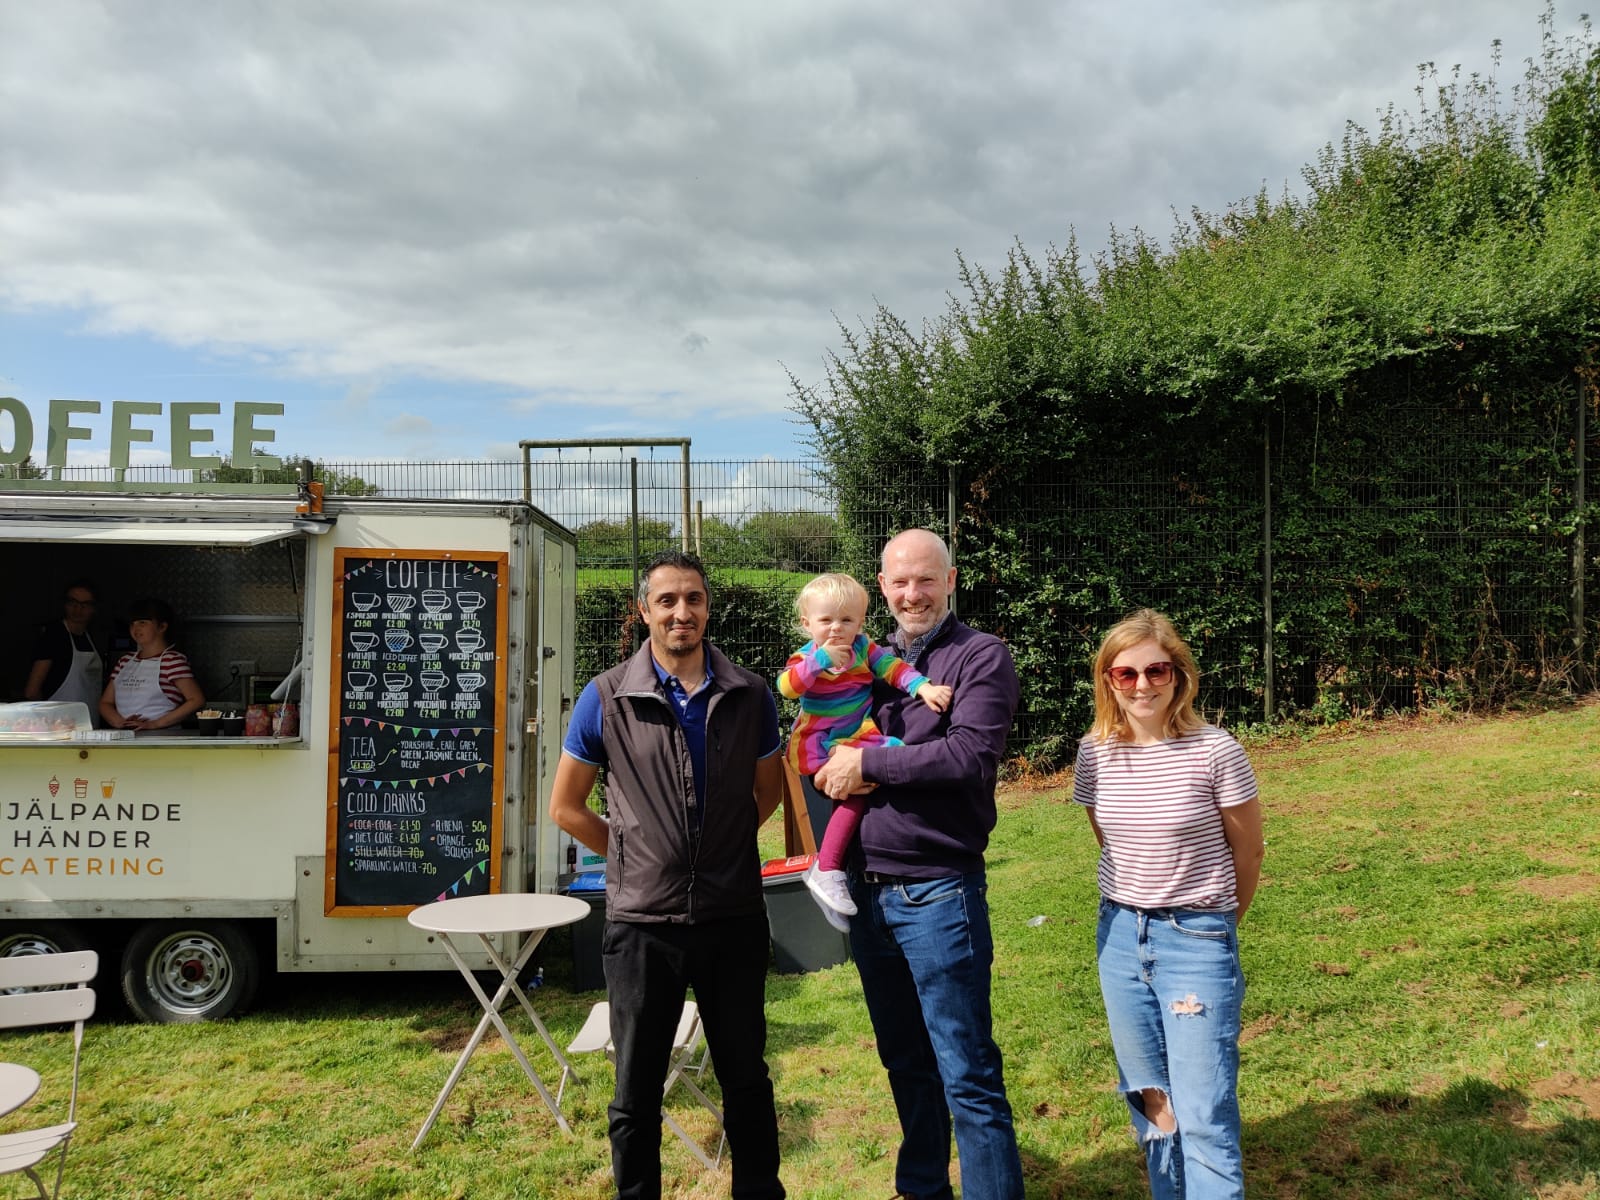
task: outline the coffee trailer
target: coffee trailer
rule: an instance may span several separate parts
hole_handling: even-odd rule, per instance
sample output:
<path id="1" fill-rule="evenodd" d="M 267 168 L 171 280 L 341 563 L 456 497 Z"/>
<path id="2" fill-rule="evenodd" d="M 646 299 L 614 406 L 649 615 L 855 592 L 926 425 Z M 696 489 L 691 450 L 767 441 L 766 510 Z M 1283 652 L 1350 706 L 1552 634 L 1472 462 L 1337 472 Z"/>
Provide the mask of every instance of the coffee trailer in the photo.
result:
<path id="1" fill-rule="evenodd" d="M 104 619 L 141 594 L 164 597 L 180 614 L 174 643 L 189 656 L 210 708 L 246 717 L 244 732 L 179 729 L 147 733 L 38 726 L 43 706 L 0 706 L 0 956 L 93 947 L 119 968 L 129 1005 L 142 1019 L 169 1022 L 215 1019 L 247 1008 L 265 962 L 282 972 L 449 969 L 445 955 L 403 919 L 417 905 L 448 896 L 558 888 L 569 842 L 547 818 L 548 796 L 573 690 L 575 538 L 528 503 L 320 496 L 319 488 L 142 494 L 108 485 L 65 488 L 9 483 L 0 496 L 0 555 L 8 575 L 0 609 L 13 636 L 0 661 L 7 686 L 26 675 L 30 630 L 58 610 L 61 585 L 80 575 L 95 579 Z M 90 627 L 101 651 L 114 650 L 115 624 Z"/>

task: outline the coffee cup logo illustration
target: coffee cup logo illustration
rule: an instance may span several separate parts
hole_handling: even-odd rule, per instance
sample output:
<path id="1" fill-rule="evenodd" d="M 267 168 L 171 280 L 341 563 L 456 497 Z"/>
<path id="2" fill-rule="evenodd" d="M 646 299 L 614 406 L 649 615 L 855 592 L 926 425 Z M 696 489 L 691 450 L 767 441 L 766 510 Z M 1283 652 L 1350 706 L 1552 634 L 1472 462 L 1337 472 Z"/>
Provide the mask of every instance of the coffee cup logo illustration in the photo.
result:
<path id="1" fill-rule="evenodd" d="M 446 646 L 449 640 L 447 635 L 435 631 L 420 633 L 418 641 L 422 650 L 429 654 L 435 654 Z"/>
<path id="2" fill-rule="evenodd" d="M 404 593 L 392 593 L 386 596 L 387 605 L 391 612 L 399 614 L 408 612 L 416 605 L 416 596 Z"/>
<path id="3" fill-rule="evenodd" d="M 352 648 L 359 653 L 369 653 L 376 647 L 379 641 L 379 635 L 372 631 L 353 631 L 349 638 Z"/>
<path id="4" fill-rule="evenodd" d="M 456 675 L 457 686 L 464 691 L 474 692 L 483 687 L 486 681 L 486 676 L 478 672 L 464 672 Z"/>
<path id="5" fill-rule="evenodd" d="M 445 672 L 436 670 L 424 670 L 419 674 L 419 679 L 423 688 L 428 692 L 437 692 L 448 683 L 449 677 Z"/>
<path id="6" fill-rule="evenodd" d="M 413 637 L 406 629 L 387 629 L 384 634 L 384 644 L 393 653 L 401 653 L 410 647 L 413 643 Z"/>
<path id="7" fill-rule="evenodd" d="M 442 590 L 430 589 L 422 592 L 421 599 L 424 610 L 430 615 L 436 614 L 448 607 L 450 598 L 448 593 Z"/>
<path id="8" fill-rule="evenodd" d="M 391 691 L 405 691 L 410 689 L 412 680 L 409 674 L 397 673 L 384 673 L 383 678 L 385 688 Z"/>
<path id="9" fill-rule="evenodd" d="M 470 591 L 460 593 L 456 598 L 457 605 L 462 614 L 468 616 L 476 612 L 486 604 L 486 598 L 482 593 Z"/>
<path id="10" fill-rule="evenodd" d="M 464 628 L 456 632 L 455 641 L 458 648 L 465 653 L 473 653 L 482 647 L 485 643 L 485 638 L 481 630 L 474 628 Z"/>
<path id="11" fill-rule="evenodd" d="M 370 691 L 376 682 L 376 673 L 365 671 L 347 672 L 346 678 L 348 686 L 353 690 L 359 692 Z"/>
<path id="12" fill-rule="evenodd" d="M 375 593 L 354 593 L 351 598 L 353 606 L 361 612 L 368 612 L 377 608 L 382 597 Z"/>

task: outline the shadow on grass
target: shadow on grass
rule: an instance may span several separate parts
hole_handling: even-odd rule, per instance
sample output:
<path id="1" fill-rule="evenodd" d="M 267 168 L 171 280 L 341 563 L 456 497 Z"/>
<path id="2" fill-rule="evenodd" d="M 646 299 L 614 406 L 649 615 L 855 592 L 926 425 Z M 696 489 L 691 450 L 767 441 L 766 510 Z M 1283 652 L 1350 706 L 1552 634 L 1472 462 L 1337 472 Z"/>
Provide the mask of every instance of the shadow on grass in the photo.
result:
<path id="1" fill-rule="evenodd" d="M 266 1017 L 292 1017 L 299 1021 L 345 1020 L 354 1015 L 373 1017 L 419 1017 L 452 1021 L 452 1010 L 471 1015 L 470 1027 L 482 1012 L 457 970 L 451 967 L 428 971 L 400 971 L 265 973 L 251 1012 Z M 541 944 L 519 979 L 543 1018 L 547 1020 L 546 1003 L 561 1011 L 571 1008 L 586 1014 L 590 1004 L 605 997 L 603 991 L 574 991 L 571 941 L 550 937 Z M 493 969 L 474 972 L 480 985 L 491 996 L 501 981 Z M 535 988 L 533 980 L 542 970 L 542 986 Z M 511 1012 L 517 1005 L 510 999 L 503 1011 Z"/>
<path id="2" fill-rule="evenodd" d="M 1583 1104 L 1539 1103 L 1522 1092 L 1469 1077 L 1434 1096 L 1373 1092 L 1352 1100 L 1308 1103 L 1280 1116 L 1246 1123 L 1244 1141 L 1248 1192 L 1253 1196 L 1300 1200 L 1337 1197 L 1364 1200 L 1441 1197 L 1457 1200 L 1585 1200 L 1600 1196 L 1600 1124 Z M 1148 1196 L 1140 1155 L 1130 1139 L 1125 1152 L 1060 1164 L 1024 1158 L 1029 1197 L 1136 1198 Z"/>

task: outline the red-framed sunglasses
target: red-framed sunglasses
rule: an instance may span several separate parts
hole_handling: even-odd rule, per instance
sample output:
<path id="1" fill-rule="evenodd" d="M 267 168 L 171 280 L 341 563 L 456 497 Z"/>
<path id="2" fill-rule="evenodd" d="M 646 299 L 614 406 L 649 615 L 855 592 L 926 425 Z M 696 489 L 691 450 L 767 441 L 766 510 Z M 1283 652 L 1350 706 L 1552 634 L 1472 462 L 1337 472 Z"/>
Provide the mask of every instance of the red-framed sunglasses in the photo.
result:
<path id="1" fill-rule="evenodd" d="M 1173 663 L 1169 661 L 1158 661 L 1146 665 L 1142 670 L 1126 666 L 1108 668 L 1106 674 L 1112 687 L 1120 691 L 1131 691 L 1136 685 L 1141 673 L 1151 687 L 1163 687 L 1175 678 L 1176 671 Z"/>

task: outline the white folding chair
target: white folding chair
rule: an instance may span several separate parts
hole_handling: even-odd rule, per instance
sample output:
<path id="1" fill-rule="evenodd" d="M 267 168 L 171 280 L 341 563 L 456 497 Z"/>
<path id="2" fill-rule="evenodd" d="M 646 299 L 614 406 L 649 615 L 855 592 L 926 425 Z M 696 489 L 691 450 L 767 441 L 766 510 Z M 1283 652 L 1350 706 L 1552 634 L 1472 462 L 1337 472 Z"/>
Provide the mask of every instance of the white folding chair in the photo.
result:
<path id="1" fill-rule="evenodd" d="M 691 1000 L 684 1003 L 675 1032 L 671 1058 L 663 1089 L 663 1102 L 679 1083 L 715 1117 L 720 1137 L 715 1157 L 708 1156 L 699 1143 L 676 1121 L 663 1104 L 661 1115 L 664 1123 L 681 1140 L 692 1155 L 708 1169 L 714 1169 L 719 1164 L 726 1142 L 722 1112 L 701 1087 L 710 1057 L 696 1003 Z M 610 1038 L 609 1003 L 602 1001 L 592 1007 L 582 1027 L 567 1048 L 567 1054 L 603 1052 L 615 1066 L 615 1049 Z M 564 1070 L 557 1091 L 558 1106 L 570 1071 Z"/>
<path id="2" fill-rule="evenodd" d="M 98 955 L 91 951 L 0 958 L 0 1030 L 71 1023 L 73 1030 L 73 1063 L 67 1122 L 0 1136 L 0 1174 L 23 1172 L 31 1179 L 41 1200 L 48 1200 L 59 1194 L 69 1142 L 77 1127 L 75 1116 L 84 1023 L 94 1014 L 96 995 L 89 985 L 97 973 Z M 59 1149 L 54 1189 L 48 1192 L 36 1168 L 52 1151 Z"/>
<path id="3" fill-rule="evenodd" d="M 666 1109 L 662 1109 L 663 1120 L 685 1144 L 696 1158 L 709 1168 L 719 1164 L 726 1142 L 722 1111 L 702 1089 L 704 1074 L 710 1062 L 710 1049 L 706 1041 L 697 1006 L 693 1001 L 686 1001 L 675 1034 L 673 1053 L 663 1091 L 664 1102 L 679 1082 L 715 1118 L 720 1136 L 715 1159 L 708 1158 L 700 1146 L 677 1123 Z"/>

